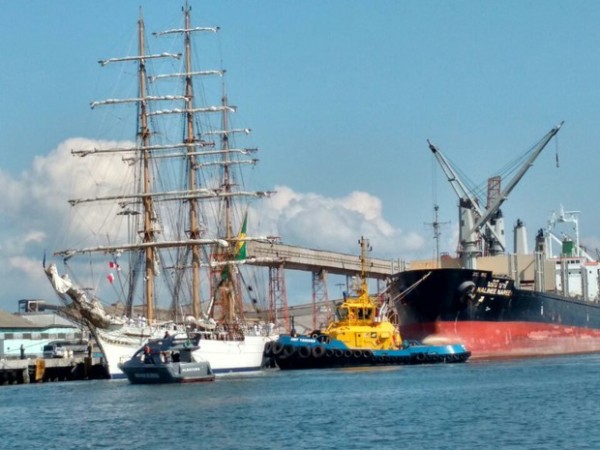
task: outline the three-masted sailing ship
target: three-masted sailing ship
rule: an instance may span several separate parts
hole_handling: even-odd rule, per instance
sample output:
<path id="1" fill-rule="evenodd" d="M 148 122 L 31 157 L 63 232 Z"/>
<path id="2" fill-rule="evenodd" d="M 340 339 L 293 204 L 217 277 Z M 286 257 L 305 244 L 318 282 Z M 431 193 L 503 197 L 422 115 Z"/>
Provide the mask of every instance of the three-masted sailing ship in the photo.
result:
<path id="1" fill-rule="evenodd" d="M 196 70 L 192 65 L 192 36 L 203 33 L 216 33 L 220 29 L 211 27 L 191 27 L 190 6 L 184 8 L 185 25 L 181 28 L 168 30 L 154 35 L 183 37 L 183 53 L 146 54 L 144 20 L 139 14 L 139 55 L 100 61 L 101 66 L 132 62 L 137 65 L 138 96 L 134 98 L 112 99 L 91 103 L 92 108 L 109 105 L 134 104 L 137 108 L 137 137 L 135 146 L 73 150 L 76 157 L 119 157 L 119 162 L 128 165 L 135 176 L 134 183 L 122 183 L 131 190 L 126 193 L 111 193 L 96 197 L 70 200 L 71 206 L 110 204 L 113 216 L 106 220 L 118 220 L 129 231 L 120 233 L 121 243 L 105 237 L 95 246 L 57 251 L 54 255 L 63 257 L 65 274 L 61 276 L 55 263 L 50 264 L 44 269 L 55 290 L 66 306 L 67 313 L 87 325 L 106 359 L 112 377 L 122 376 L 117 363 L 129 358 L 147 339 L 161 337 L 166 333 L 196 333 L 201 335 L 200 346 L 195 357 L 209 361 L 216 374 L 256 371 L 262 367 L 264 345 L 272 339 L 274 326 L 259 318 L 250 324 L 244 316 L 243 283 L 246 264 L 245 243 L 250 240 L 270 240 L 266 237 L 246 236 L 250 199 L 270 196 L 271 192 L 243 190 L 242 168 L 256 164 L 257 159 L 251 157 L 258 149 L 237 148 L 234 137 L 251 131 L 231 127 L 229 118 L 236 108 L 229 105 L 223 82 L 224 70 Z M 112 270 L 106 277 L 124 306 L 121 311 L 104 307 L 95 292 L 85 288 L 83 281 L 72 281 L 73 273 L 85 265 L 71 262 L 82 256 L 87 256 L 86 265 L 99 262 Z M 221 100 L 211 107 L 196 104 L 202 95 L 193 91 L 196 81 L 217 76 Z M 149 63 L 168 59 L 181 61 L 182 67 L 177 73 L 152 76 L 146 71 Z M 170 128 L 157 128 L 163 118 L 178 118 L 178 140 L 168 138 Z M 179 95 L 163 95 L 156 86 L 162 83 L 171 89 L 177 80 L 182 84 Z M 246 288 L 255 296 L 256 286 Z M 157 94 L 150 93 L 149 85 L 156 89 Z M 158 305 L 167 303 L 163 310 Z"/>

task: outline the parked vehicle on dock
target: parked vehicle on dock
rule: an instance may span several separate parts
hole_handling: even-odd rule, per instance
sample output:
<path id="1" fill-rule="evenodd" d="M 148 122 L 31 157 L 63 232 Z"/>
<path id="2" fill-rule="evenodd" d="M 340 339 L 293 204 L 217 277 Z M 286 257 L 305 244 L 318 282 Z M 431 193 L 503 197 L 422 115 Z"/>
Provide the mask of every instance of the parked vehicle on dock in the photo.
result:
<path id="1" fill-rule="evenodd" d="M 47 359 L 58 358 L 65 358 L 74 354 L 82 354 L 87 351 L 88 343 L 85 341 L 76 342 L 66 341 L 55 341 L 51 342 L 43 346 L 43 358 Z"/>

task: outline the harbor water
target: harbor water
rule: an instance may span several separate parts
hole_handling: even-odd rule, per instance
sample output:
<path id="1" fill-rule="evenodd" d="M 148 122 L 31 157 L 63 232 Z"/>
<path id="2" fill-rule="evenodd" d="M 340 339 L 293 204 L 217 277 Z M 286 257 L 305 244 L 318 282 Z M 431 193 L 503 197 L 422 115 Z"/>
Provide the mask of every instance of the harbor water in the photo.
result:
<path id="1" fill-rule="evenodd" d="M 130 385 L 126 380 L 104 381 L 83 381 L 7 386 L 0 387 L 0 430 L 3 449 L 278 449 L 470 449 L 493 448 L 522 449 L 600 449 L 599 404 L 600 378 L 600 354 L 532 359 L 495 361 L 470 361 L 466 363 L 382 368 L 283 371 L 271 370 L 259 375 L 218 379 L 214 382 L 186 385 Z"/>

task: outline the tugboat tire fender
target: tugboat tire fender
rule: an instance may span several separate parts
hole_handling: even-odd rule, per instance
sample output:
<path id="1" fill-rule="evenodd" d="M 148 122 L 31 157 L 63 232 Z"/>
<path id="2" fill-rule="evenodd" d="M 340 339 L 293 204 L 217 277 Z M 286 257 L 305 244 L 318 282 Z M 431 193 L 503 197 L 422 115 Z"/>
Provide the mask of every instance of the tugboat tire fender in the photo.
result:
<path id="1" fill-rule="evenodd" d="M 289 345 L 285 345 L 283 348 L 283 352 L 280 354 L 280 358 L 283 359 L 285 359 L 291 356 L 295 353 L 296 350 L 294 346 Z"/>
<path id="2" fill-rule="evenodd" d="M 324 347 L 322 346 L 317 346 L 312 348 L 312 356 L 315 358 L 319 358 L 323 356 L 326 352 Z"/>
<path id="3" fill-rule="evenodd" d="M 302 358 L 307 358 L 312 355 L 311 348 L 307 346 L 303 346 L 298 348 L 298 355 Z"/>
<path id="4" fill-rule="evenodd" d="M 334 352 L 334 354 L 336 358 L 340 358 L 344 356 L 344 351 L 343 351 L 340 349 L 335 349 Z"/>
<path id="5" fill-rule="evenodd" d="M 274 342 L 270 341 L 265 344 L 265 345 L 263 354 L 267 357 L 268 357 L 272 356 L 273 352 L 273 343 Z"/>
<path id="6" fill-rule="evenodd" d="M 427 358 L 427 355 L 423 353 L 418 353 L 415 355 L 415 359 L 420 362 L 424 362 Z"/>
<path id="7" fill-rule="evenodd" d="M 272 344 L 271 351 L 273 356 L 277 356 L 281 354 L 283 352 L 284 348 L 283 344 L 280 343 L 280 342 L 276 342 Z M 265 349 L 265 354 L 266 352 L 266 347 Z"/>

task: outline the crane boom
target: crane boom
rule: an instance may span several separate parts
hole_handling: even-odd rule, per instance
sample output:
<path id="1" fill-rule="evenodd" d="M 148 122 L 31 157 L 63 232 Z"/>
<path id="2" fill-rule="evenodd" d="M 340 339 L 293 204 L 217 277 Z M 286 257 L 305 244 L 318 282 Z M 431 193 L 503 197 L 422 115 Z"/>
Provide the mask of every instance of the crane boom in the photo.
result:
<path id="1" fill-rule="evenodd" d="M 476 254 L 480 253 L 477 235 L 485 226 L 498 248 L 504 251 L 503 239 L 499 237 L 494 228 L 490 223 L 492 218 L 499 212 L 501 206 L 549 142 L 558 132 L 564 123 L 564 120 L 548 132 L 536 145 L 528 159 L 509 182 L 505 188 L 487 209 L 483 210 L 467 189 L 451 165 L 437 147 L 427 140 L 429 147 L 436 158 L 456 194 L 459 198 L 460 220 L 460 231 L 461 257 L 464 267 L 476 269 Z"/>
<path id="2" fill-rule="evenodd" d="M 519 170 L 498 197 L 475 224 L 475 228 L 479 228 L 488 221 L 491 216 L 496 212 L 508 197 L 508 196 L 532 165 L 539 155 L 550 141 L 558 132 L 564 123 L 564 121 L 560 121 L 562 122 L 550 130 L 538 143 L 534 148 L 531 155 L 525 163 Z"/>
<path id="3" fill-rule="evenodd" d="M 454 169 L 437 147 L 428 140 L 427 141 L 430 149 L 438 161 L 447 178 L 455 192 L 460 199 L 468 199 L 473 200 L 470 195 L 466 187 Z M 481 212 L 477 204 L 473 202 L 475 208 L 480 214 Z"/>
<path id="4" fill-rule="evenodd" d="M 470 209 L 477 217 L 482 217 L 484 213 L 476 200 L 472 196 L 452 166 L 438 148 L 428 140 L 427 141 L 430 149 L 436 158 L 456 194 L 459 198 L 461 205 L 461 207 Z M 470 229 L 469 234 L 479 231 L 479 229 L 485 226 L 496 240 L 500 241 L 494 229 L 489 225 L 489 221 L 487 221 L 478 226 L 474 226 Z"/>

